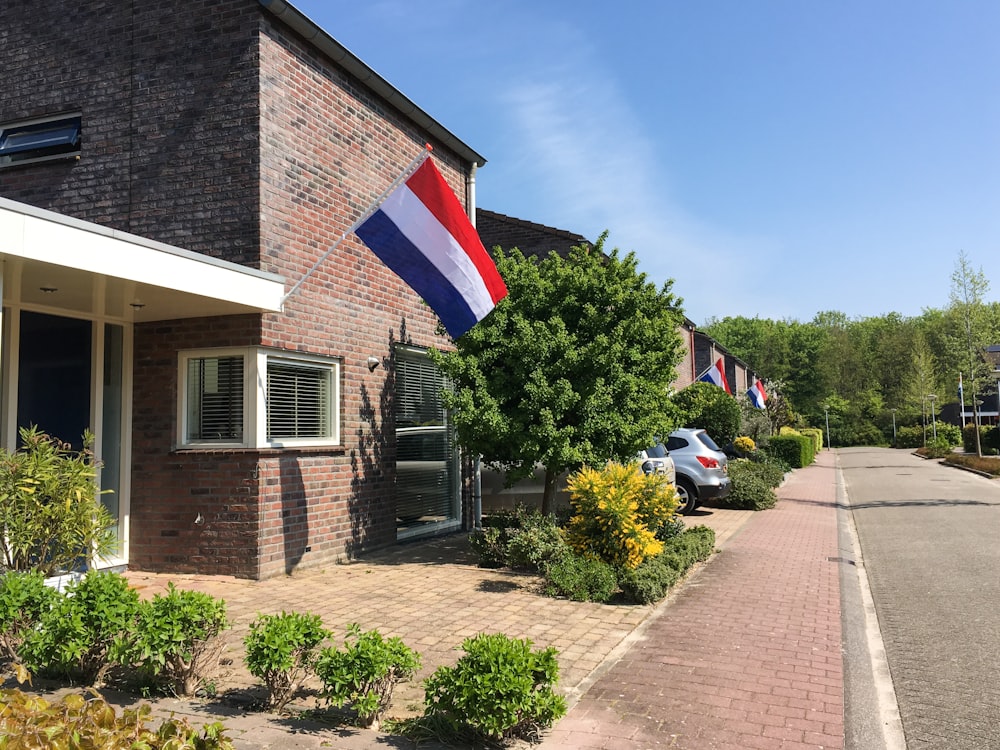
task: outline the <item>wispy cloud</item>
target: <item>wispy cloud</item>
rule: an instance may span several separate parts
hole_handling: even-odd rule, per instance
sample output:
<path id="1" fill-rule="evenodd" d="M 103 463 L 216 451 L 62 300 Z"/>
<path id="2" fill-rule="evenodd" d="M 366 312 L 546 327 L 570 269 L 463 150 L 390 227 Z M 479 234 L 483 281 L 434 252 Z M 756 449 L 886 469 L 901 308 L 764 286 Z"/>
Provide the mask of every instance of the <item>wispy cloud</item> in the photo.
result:
<path id="1" fill-rule="evenodd" d="M 574 231 L 594 239 L 604 228 L 610 230 L 610 245 L 637 252 L 641 270 L 658 283 L 675 278 L 674 292 L 685 298 L 688 314 L 698 322 L 706 317 L 728 315 L 747 289 L 763 279 L 756 263 L 749 262 L 768 254 L 767 241 L 727 235 L 725 229 L 709 226 L 684 212 L 673 197 L 671 179 L 661 166 L 660 153 L 666 146 L 655 142 L 656 134 L 645 131 L 613 80 L 588 58 L 576 58 L 573 65 L 554 65 L 544 70 L 534 69 L 524 81 L 512 80 L 501 96 L 522 152 L 517 169 L 527 171 L 545 199 L 539 210 L 547 214 L 522 217 Z M 712 298 L 727 300 L 724 309 L 713 309 Z M 760 301 L 759 289 L 745 296 Z"/>

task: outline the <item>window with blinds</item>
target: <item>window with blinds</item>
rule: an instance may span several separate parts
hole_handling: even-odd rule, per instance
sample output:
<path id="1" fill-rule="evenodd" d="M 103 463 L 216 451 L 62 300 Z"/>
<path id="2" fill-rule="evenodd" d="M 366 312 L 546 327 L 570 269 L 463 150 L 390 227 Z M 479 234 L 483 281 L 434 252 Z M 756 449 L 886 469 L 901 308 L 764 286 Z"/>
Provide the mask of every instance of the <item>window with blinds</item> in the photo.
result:
<path id="1" fill-rule="evenodd" d="M 442 394 L 447 385 L 446 379 L 424 352 L 399 347 L 396 351 L 395 374 L 396 500 L 397 538 L 433 531 L 459 523 L 458 454 L 454 447 L 453 434 L 442 400 Z"/>
<path id="2" fill-rule="evenodd" d="M 190 447 L 224 445 L 239 447 L 270 447 L 335 445 L 339 443 L 339 359 L 272 351 L 261 347 L 224 350 L 189 350 L 179 354 L 180 397 L 178 406 L 179 444 Z"/>
<path id="3" fill-rule="evenodd" d="M 192 358 L 187 361 L 187 388 L 186 397 L 187 413 L 185 442 L 242 442 L 244 422 L 244 356 L 212 356 Z"/>
<path id="4" fill-rule="evenodd" d="M 267 364 L 267 440 L 272 440 L 331 437 L 331 391 L 332 379 L 330 369 L 269 357 Z"/>

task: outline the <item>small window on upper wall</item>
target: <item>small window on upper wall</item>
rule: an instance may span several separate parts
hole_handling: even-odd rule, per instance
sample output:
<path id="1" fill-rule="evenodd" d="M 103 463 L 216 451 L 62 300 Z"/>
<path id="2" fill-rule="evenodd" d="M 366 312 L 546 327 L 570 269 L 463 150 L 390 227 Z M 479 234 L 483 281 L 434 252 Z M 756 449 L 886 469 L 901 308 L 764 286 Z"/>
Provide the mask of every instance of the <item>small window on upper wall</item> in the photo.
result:
<path id="1" fill-rule="evenodd" d="M 81 115 L 71 115 L 56 118 L 38 119 L 4 124 L 0 125 L 0 167 L 26 163 L 78 157 L 81 146 L 82 132 Z"/>

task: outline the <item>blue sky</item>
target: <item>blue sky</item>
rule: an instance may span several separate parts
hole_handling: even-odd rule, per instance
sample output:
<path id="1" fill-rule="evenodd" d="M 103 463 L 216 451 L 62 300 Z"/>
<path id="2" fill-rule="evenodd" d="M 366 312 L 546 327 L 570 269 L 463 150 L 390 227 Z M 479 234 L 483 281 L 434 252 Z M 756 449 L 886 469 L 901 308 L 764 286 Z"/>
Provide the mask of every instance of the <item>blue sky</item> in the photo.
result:
<path id="1" fill-rule="evenodd" d="M 489 160 L 476 176 L 478 206 L 595 238 L 608 229 L 610 246 L 637 253 L 639 268 L 658 284 L 670 279 L 694 323 L 737 315 L 808 321 L 819 311 L 838 310 L 853 318 L 896 312 L 909 316 L 948 305 L 950 278 L 961 250 L 992 284 L 989 302 L 1000 298 L 1000 4 L 993 0 L 840 0 L 833 2 L 798 0 L 623 0 L 617 4 L 556 0 L 376 0 L 360 3 L 326 0 L 292 0 L 293 4 L 449 130 Z"/>

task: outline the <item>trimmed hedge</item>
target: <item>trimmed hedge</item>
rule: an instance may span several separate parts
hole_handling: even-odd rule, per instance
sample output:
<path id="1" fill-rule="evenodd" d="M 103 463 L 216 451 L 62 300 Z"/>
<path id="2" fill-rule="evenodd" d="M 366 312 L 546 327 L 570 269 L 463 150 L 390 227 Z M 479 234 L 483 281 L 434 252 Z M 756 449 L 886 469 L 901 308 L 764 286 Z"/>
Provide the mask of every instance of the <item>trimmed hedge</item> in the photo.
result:
<path id="1" fill-rule="evenodd" d="M 803 435 L 787 433 L 771 437 L 767 448 L 768 452 L 786 463 L 792 468 L 800 468 L 810 465 L 815 459 L 814 439 Z"/>

